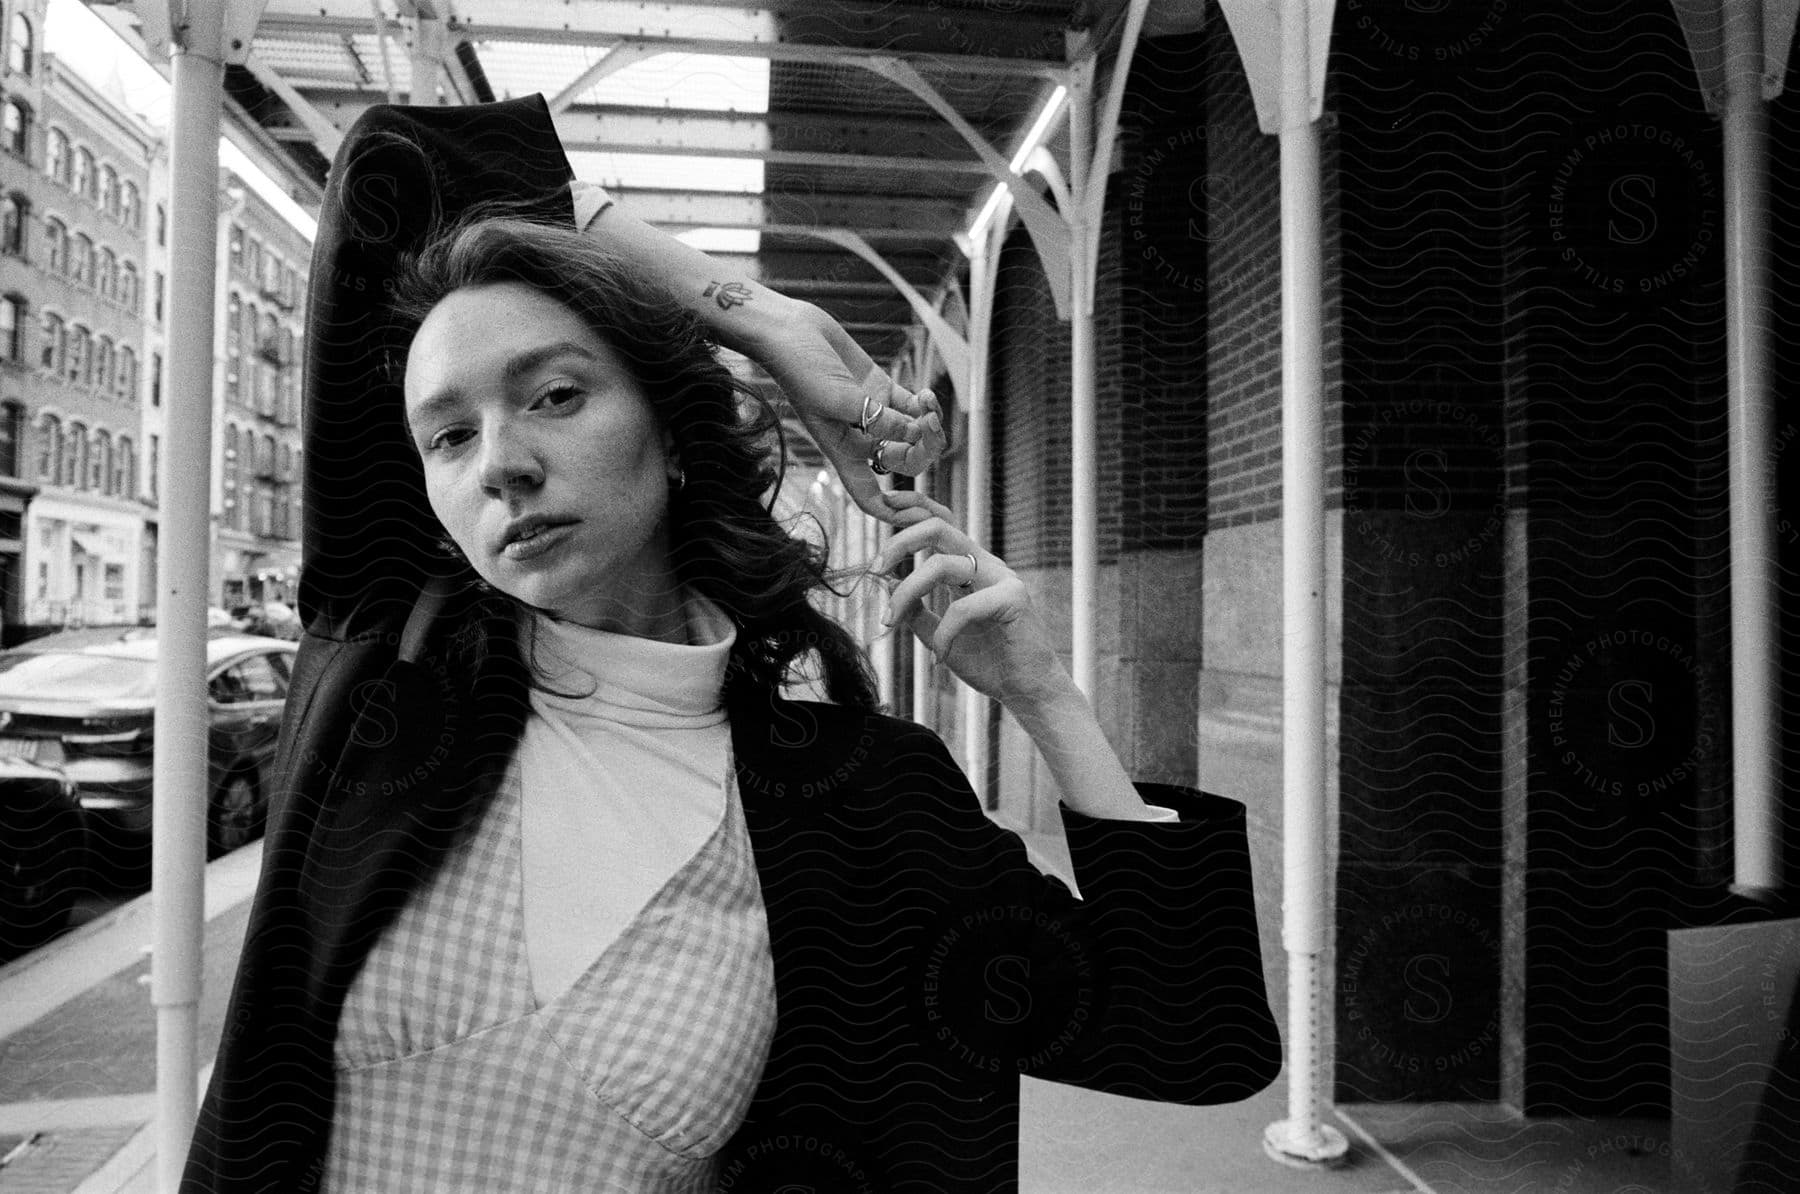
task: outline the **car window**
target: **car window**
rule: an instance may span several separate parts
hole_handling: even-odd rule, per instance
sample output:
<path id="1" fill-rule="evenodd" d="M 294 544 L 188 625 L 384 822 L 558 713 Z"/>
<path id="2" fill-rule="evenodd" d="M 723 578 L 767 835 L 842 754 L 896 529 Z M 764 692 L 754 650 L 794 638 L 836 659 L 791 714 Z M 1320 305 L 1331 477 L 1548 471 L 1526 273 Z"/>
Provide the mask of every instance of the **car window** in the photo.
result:
<path id="1" fill-rule="evenodd" d="M 12 651 L 0 654 L 0 697 L 75 700 L 149 698 L 154 695 L 155 661 L 73 652 Z"/>
<path id="2" fill-rule="evenodd" d="M 286 683 L 275 670 L 266 654 L 257 654 L 246 657 L 229 667 L 213 680 L 212 687 L 214 699 L 226 703 L 279 700 L 285 696 Z"/>
<path id="3" fill-rule="evenodd" d="M 225 670 L 213 678 L 209 685 L 209 695 L 213 701 L 227 704 L 240 702 L 248 700 L 247 687 L 239 670 L 234 666 Z"/>

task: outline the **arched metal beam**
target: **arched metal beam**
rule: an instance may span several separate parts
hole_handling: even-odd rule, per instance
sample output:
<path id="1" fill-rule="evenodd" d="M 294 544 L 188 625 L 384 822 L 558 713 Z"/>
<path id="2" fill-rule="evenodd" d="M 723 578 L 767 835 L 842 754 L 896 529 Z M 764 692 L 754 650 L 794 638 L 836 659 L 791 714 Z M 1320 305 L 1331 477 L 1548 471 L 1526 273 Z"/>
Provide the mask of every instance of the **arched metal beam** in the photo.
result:
<path id="1" fill-rule="evenodd" d="M 973 148 L 997 184 L 1007 187 L 1042 259 L 1059 318 L 1069 318 L 1071 308 L 1070 263 L 1070 227 L 1065 216 L 1058 215 L 1032 188 L 1012 185 L 1017 177 L 1006 159 L 908 62 L 897 58 L 870 58 L 853 60 L 858 64 L 909 90 L 939 114 Z"/>
<path id="2" fill-rule="evenodd" d="M 889 263 L 858 234 L 840 229 L 817 228 L 807 230 L 808 234 L 835 244 L 855 254 L 875 268 L 904 299 L 928 331 L 945 361 L 955 388 L 960 393 L 969 368 L 969 348 L 967 340 L 948 324 L 940 312 L 928 301 Z"/>

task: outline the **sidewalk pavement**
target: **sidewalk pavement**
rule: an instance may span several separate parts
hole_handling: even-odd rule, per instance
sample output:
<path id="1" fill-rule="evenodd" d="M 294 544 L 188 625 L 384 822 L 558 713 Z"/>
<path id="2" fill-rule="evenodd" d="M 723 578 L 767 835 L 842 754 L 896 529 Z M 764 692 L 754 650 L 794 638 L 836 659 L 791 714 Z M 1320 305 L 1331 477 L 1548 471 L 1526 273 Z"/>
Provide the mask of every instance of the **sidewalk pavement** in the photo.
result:
<path id="1" fill-rule="evenodd" d="M 1021 1194 L 1450 1194 L 1551 1189 L 1559 1194 L 1661 1194 L 1672 1191 L 1666 1156 L 1658 1155 L 1668 1124 L 1651 1121 L 1524 1120 L 1495 1105 L 1417 1104 L 1339 1107 L 1328 1117 L 1352 1142 L 1346 1165 L 1326 1172 L 1286 1168 L 1263 1155 L 1263 1128 L 1286 1115 L 1285 1078 L 1250 1100 L 1221 1107 L 1194 1108 L 1138 1101 L 1025 1078 L 1021 1094 Z M 146 894 L 0 970 L 0 1158 L 0 1194 L 154 1194 L 154 1020 L 147 985 L 152 900 Z M 262 850 L 258 843 L 208 866 L 199 1049 L 209 1063 L 222 1027 L 223 1006 L 242 941 Z M 1068 874 L 1068 856 L 1060 833 L 1026 833 L 1028 849 L 1041 868 Z"/>

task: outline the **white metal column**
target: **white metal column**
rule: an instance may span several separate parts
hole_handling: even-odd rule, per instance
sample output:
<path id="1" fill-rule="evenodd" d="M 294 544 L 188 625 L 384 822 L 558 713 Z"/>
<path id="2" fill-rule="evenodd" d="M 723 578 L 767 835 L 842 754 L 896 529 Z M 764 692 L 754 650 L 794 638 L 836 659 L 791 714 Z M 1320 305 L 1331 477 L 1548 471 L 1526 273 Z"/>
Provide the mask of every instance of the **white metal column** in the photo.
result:
<path id="1" fill-rule="evenodd" d="M 1065 218 L 1069 224 L 1071 281 L 1070 345 L 1071 447 L 1071 672 L 1075 683 L 1092 705 L 1096 701 L 1098 552 L 1095 335 L 1094 320 L 1098 224 L 1088 200 L 1089 159 L 1092 151 L 1094 54 L 1089 51 L 1072 64 L 1069 76 L 1069 135 L 1072 202 Z"/>
<path id="2" fill-rule="evenodd" d="M 989 352 L 999 247 L 1003 240 L 1005 219 L 995 219 L 980 231 L 979 241 L 969 244 L 970 276 L 968 372 L 964 385 L 964 407 L 967 416 L 965 454 L 966 468 L 965 531 L 980 548 L 991 549 L 990 493 L 991 483 L 991 426 L 989 402 Z M 960 688 L 963 764 L 972 783 L 987 801 L 993 795 L 985 791 L 987 699 L 966 684 Z"/>
<path id="3" fill-rule="evenodd" d="M 1071 307 L 1071 542 L 1072 677 L 1091 703 L 1096 702 L 1098 654 L 1098 530 L 1097 363 L 1094 325 L 1100 234 L 1113 147 L 1131 62 L 1150 0 L 1131 0 L 1109 81 L 1106 102 L 1097 115 L 1093 107 L 1097 49 L 1086 44 L 1086 34 L 1071 35 L 1080 47 L 1069 68 L 1070 200 L 1065 218 L 1070 232 Z"/>
<path id="4" fill-rule="evenodd" d="M 1783 886 L 1779 792 L 1777 595 L 1770 495 L 1774 494 L 1773 425 L 1767 280 L 1769 250 L 1767 178 L 1767 110 L 1761 90 L 1764 67 L 1762 3 L 1722 3 L 1725 89 L 1723 123 L 1728 409 L 1735 891 L 1765 897 Z"/>
<path id="5" fill-rule="evenodd" d="M 172 54 L 169 391 L 160 496 L 157 689 L 154 734 L 152 883 L 154 924 L 151 994 L 157 1025 L 156 1174 L 160 1191 L 176 1192 L 197 1112 L 197 1011 L 200 992 L 206 828 L 208 711 L 205 684 L 209 554 L 209 502 L 214 284 L 225 6 L 222 0 L 195 0 L 184 7 Z"/>
<path id="6" fill-rule="evenodd" d="M 1326 978 L 1329 967 L 1328 883 L 1325 724 L 1324 482 L 1322 352 L 1322 208 L 1318 127 L 1312 104 L 1312 59 L 1308 0 L 1282 0 L 1280 8 L 1280 176 L 1282 268 L 1283 803 L 1284 865 L 1283 935 L 1288 967 L 1288 1118 L 1269 1125 L 1263 1140 L 1268 1154 L 1285 1163 L 1308 1166 L 1339 1161 L 1348 1153 L 1344 1134 L 1322 1120 L 1330 1062 Z"/>

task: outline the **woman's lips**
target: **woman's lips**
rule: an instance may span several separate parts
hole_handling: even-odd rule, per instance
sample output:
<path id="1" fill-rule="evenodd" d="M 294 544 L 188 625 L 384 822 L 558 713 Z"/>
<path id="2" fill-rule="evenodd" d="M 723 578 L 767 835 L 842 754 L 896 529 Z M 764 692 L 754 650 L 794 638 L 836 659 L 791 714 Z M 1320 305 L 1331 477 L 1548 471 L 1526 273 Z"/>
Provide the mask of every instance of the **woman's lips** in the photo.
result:
<path id="1" fill-rule="evenodd" d="M 566 523 L 553 526 L 544 527 L 528 538 L 511 541 L 504 546 L 501 554 L 510 560 L 517 561 L 529 560 L 541 555 L 555 547 L 565 539 L 574 524 Z"/>

